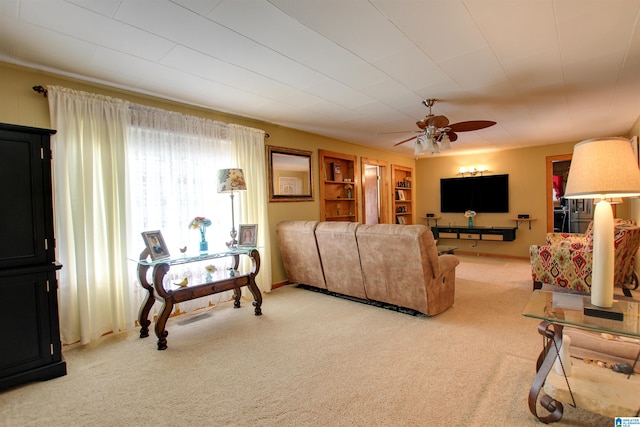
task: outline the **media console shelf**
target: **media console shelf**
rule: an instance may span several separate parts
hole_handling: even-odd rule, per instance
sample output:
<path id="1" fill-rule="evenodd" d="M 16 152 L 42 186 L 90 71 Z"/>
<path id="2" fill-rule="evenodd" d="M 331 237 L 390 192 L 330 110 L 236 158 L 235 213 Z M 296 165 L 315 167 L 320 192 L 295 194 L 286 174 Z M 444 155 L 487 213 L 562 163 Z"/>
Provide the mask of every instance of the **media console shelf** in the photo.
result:
<path id="1" fill-rule="evenodd" d="M 435 227 L 438 227 L 438 220 L 442 218 L 441 216 L 427 216 L 423 218 L 426 219 L 427 225 L 427 227 L 431 228 L 431 220 L 434 220 L 435 222 Z"/>
<path id="2" fill-rule="evenodd" d="M 516 233 L 517 227 L 484 227 L 480 226 L 476 227 L 460 226 L 436 226 L 431 228 L 433 234 L 435 239 L 449 239 L 472 240 L 501 241 L 514 241 L 516 237 Z"/>
<path id="3" fill-rule="evenodd" d="M 520 222 L 528 222 L 529 224 L 529 230 L 531 230 L 532 221 L 536 221 L 538 219 L 536 218 L 514 218 L 511 220 L 516 222 L 516 230 L 518 227 Z"/>

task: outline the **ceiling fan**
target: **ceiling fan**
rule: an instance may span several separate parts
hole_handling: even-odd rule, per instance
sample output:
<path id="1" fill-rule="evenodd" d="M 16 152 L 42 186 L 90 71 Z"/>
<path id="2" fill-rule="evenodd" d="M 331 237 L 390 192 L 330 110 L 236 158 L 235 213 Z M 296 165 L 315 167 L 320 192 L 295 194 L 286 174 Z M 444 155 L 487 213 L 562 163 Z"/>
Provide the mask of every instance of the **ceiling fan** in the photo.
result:
<path id="1" fill-rule="evenodd" d="M 457 132 L 463 132 L 479 130 L 495 125 L 495 121 L 467 121 L 449 124 L 449 119 L 441 115 L 433 115 L 431 110 L 433 105 L 439 101 L 436 99 L 428 99 L 421 101 L 425 106 L 429 108 L 429 114 L 415 124 L 421 129 L 415 132 L 419 134 L 394 144 L 396 146 L 412 140 L 416 138 L 416 143 L 414 151 L 415 155 L 423 154 L 428 149 L 432 154 L 439 153 L 440 149 L 445 150 L 450 149 L 450 143 L 456 141 L 458 138 Z"/>

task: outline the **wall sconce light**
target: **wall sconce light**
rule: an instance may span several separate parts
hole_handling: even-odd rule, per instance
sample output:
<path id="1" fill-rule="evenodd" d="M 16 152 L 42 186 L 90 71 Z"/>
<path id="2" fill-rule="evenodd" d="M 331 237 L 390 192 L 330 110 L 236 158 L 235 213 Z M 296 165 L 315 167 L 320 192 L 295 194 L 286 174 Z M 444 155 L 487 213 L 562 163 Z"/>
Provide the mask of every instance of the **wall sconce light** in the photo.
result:
<path id="1" fill-rule="evenodd" d="M 459 172 L 459 174 L 463 176 L 463 177 L 466 175 L 471 176 L 475 176 L 479 174 L 482 176 L 484 172 L 488 172 L 488 169 L 484 166 L 473 166 L 468 168 L 464 167 L 460 167 Z"/>

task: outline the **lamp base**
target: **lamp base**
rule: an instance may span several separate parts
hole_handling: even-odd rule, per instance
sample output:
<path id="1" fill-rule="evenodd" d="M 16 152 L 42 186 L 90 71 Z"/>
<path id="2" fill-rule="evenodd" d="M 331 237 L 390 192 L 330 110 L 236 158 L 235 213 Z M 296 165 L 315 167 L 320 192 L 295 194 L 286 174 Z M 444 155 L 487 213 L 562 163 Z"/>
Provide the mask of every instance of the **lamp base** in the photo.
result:
<path id="1" fill-rule="evenodd" d="M 620 321 L 624 321 L 624 314 L 622 310 L 618 304 L 614 304 L 611 308 L 604 308 L 593 305 L 584 305 L 584 315 L 588 316 Z"/>
<path id="2" fill-rule="evenodd" d="M 603 199 L 596 203 L 594 214 L 593 227 L 593 260 L 591 294 L 591 304 L 599 307 L 610 308 L 613 306 L 614 270 L 614 222 L 613 214 L 610 203 Z"/>

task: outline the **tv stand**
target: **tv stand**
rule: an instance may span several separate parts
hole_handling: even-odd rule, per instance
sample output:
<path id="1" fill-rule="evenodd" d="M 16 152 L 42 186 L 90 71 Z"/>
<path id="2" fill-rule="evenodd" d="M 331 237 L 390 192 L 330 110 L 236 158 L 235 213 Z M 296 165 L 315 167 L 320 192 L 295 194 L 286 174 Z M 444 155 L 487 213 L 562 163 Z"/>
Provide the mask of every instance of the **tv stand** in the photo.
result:
<path id="1" fill-rule="evenodd" d="M 441 239 L 479 240 L 492 241 L 514 241 L 516 237 L 516 233 L 517 227 L 488 227 L 478 226 L 474 227 L 462 226 L 436 226 L 431 228 L 435 239 Z"/>

